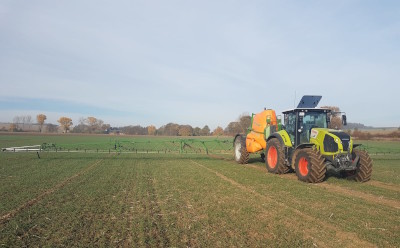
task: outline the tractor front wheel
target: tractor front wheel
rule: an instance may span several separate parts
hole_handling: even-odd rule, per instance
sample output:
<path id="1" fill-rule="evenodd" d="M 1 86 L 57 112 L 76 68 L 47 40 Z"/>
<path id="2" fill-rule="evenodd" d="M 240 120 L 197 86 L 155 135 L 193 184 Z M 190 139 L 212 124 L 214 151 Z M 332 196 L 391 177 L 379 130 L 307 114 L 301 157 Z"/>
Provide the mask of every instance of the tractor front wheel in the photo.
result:
<path id="1" fill-rule="evenodd" d="M 246 144 L 245 137 L 241 136 L 237 136 L 234 143 L 234 151 L 235 161 L 240 164 L 247 164 L 249 159 L 249 154 L 246 148 Z"/>
<path id="2" fill-rule="evenodd" d="M 266 168 L 270 173 L 279 174 L 283 174 L 288 172 L 290 168 L 284 163 L 285 161 L 284 150 L 280 142 L 275 138 L 273 138 L 267 142 L 266 150 L 265 155 Z"/>
<path id="3" fill-rule="evenodd" d="M 368 153 L 365 151 L 358 150 L 354 150 L 353 155 L 354 158 L 357 154 L 360 158 L 358 164 L 353 177 L 355 181 L 360 182 L 365 182 L 370 180 L 372 172 L 372 160 Z"/>
<path id="4" fill-rule="evenodd" d="M 307 149 L 300 150 L 297 155 L 295 159 L 295 169 L 298 179 L 305 182 L 314 183 L 322 182 L 325 176 L 326 170 L 326 166 L 324 162 L 324 158 L 322 156 L 319 151 L 314 148 L 305 148 Z"/>

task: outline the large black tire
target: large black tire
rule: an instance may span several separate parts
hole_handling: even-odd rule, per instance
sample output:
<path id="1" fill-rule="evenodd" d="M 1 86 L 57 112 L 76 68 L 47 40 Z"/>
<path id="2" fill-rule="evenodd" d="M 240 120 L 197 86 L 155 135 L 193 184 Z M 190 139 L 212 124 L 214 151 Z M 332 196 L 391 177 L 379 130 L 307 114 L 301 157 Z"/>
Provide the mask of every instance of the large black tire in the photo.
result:
<path id="1" fill-rule="evenodd" d="M 266 150 L 265 154 L 266 154 L 265 158 L 267 170 L 271 173 L 278 174 L 282 174 L 286 173 L 291 169 L 285 163 L 284 149 L 283 148 L 282 144 L 275 137 L 267 142 Z"/>
<path id="2" fill-rule="evenodd" d="M 241 136 L 237 136 L 234 143 L 234 157 L 236 162 L 240 164 L 247 164 L 249 159 L 249 154 L 246 148 L 246 144 L 245 137 Z"/>
<path id="3" fill-rule="evenodd" d="M 297 154 L 295 160 L 295 168 L 296 174 L 299 180 L 306 182 L 313 183 L 318 183 L 323 181 L 325 177 L 326 171 L 326 166 L 323 157 L 317 149 L 313 148 L 308 148 L 300 150 Z"/>
<path id="4" fill-rule="evenodd" d="M 358 150 L 354 150 L 353 153 L 353 159 L 357 154 L 360 158 L 356 170 L 353 177 L 355 181 L 360 182 L 366 182 L 370 180 L 372 173 L 372 160 L 368 153 L 365 151 Z"/>

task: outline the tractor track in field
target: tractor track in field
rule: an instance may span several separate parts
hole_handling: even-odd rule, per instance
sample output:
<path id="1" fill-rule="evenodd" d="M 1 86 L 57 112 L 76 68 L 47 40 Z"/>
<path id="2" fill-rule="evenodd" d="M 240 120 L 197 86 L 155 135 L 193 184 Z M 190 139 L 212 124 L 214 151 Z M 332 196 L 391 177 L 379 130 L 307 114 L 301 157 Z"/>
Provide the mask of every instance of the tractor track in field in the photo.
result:
<path id="1" fill-rule="evenodd" d="M 18 207 L 1 216 L 0 219 L 0 224 L 4 224 L 7 222 L 19 213 L 24 210 L 36 204 L 42 200 L 42 199 L 67 185 L 73 180 L 78 177 L 84 174 L 92 169 L 104 160 L 105 159 L 102 159 L 98 160 L 94 163 L 83 169 L 77 173 L 61 182 L 53 187 L 41 193 L 34 198 L 22 204 Z"/>
<path id="2" fill-rule="evenodd" d="M 396 185 L 387 183 L 380 182 L 380 181 L 371 180 L 365 183 L 376 187 L 377 187 L 390 190 L 398 192 L 400 192 L 400 187 Z"/>
<path id="3" fill-rule="evenodd" d="M 158 204 L 158 200 L 155 187 L 155 180 L 151 174 L 145 174 L 144 178 L 148 191 L 144 196 L 146 200 L 142 202 L 142 207 L 144 212 L 147 213 L 147 218 L 145 218 L 145 224 L 143 228 L 145 233 L 144 242 L 147 247 L 152 245 L 151 242 L 154 238 L 156 242 L 155 245 L 157 247 L 170 247 L 170 241 L 168 237 L 166 232 L 167 228 L 165 228 L 164 222 L 160 205 Z"/>
<path id="4" fill-rule="evenodd" d="M 233 161 L 235 160 L 231 159 L 223 157 L 222 157 L 212 154 L 207 155 L 212 158 L 226 161 Z"/>
<path id="5" fill-rule="evenodd" d="M 368 202 L 386 206 L 398 209 L 400 209 L 400 202 L 395 200 L 389 199 L 359 191 L 354 190 L 339 186 L 327 183 L 328 182 L 321 182 L 323 183 L 309 184 L 317 187 L 321 187 L 331 192 L 336 193 L 340 193 L 341 195 L 345 195 L 351 197 L 355 197 L 360 198 Z M 372 180 L 366 183 L 374 186 L 387 189 L 392 190 L 399 192 L 399 190 L 396 186 L 392 185 L 388 185 L 380 182 Z M 290 174 L 276 175 L 282 178 L 292 180 L 298 180 L 295 174 L 289 173 Z M 246 165 L 243 167 L 249 167 L 267 173 L 265 169 L 255 165 Z"/>
<path id="6" fill-rule="evenodd" d="M 355 197 L 360 198 L 368 202 L 373 203 L 380 205 L 384 205 L 388 207 L 391 207 L 396 209 L 400 209 L 400 202 L 395 200 L 388 199 L 374 195 L 350 189 L 335 185 L 326 183 L 327 182 L 323 182 L 318 184 L 313 184 L 317 187 L 321 187 L 331 192 L 336 193 L 337 193 L 351 197 Z"/>
<path id="7" fill-rule="evenodd" d="M 338 193 L 351 197 L 356 197 L 364 200 L 368 202 L 374 203 L 379 205 L 383 205 L 397 209 L 400 209 L 400 202 L 396 200 L 388 199 L 378 196 L 358 191 L 327 183 L 328 182 L 321 182 L 323 183 L 311 184 L 311 185 L 323 188 L 331 192 Z M 365 183 L 373 186 L 390 190 L 400 192 L 400 188 L 395 185 L 388 184 L 373 180 L 371 180 Z M 264 172 L 266 174 L 268 173 L 266 169 L 256 165 L 246 164 L 241 166 L 254 169 Z M 292 180 L 298 180 L 294 173 L 285 174 L 277 175 L 281 178 Z M 210 156 L 210 157 L 226 161 L 233 161 L 227 158 L 223 158 L 216 156 Z"/>
<path id="8" fill-rule="evenodd" d="M 389 199 L 359 191 L 354 190 L 339 186 L 327 183 L 328 182 L 321 182 L 323 183 L 309 184 L 317 187 L 321 187 L 331 192 L 336 193 L 340 193 L 341 195 L 345 195 L 351 197 L 356 197 L 364 200 L 368 202 L 386 206 L 398 209 L 400 209 L 400 202 L 395 200 Z M 400 190 L 393 185 L 388 185 L 380 182 L 371 180 L 371 181 L 365 183 L 374 186 L 391 190 L 398 191 Z M 290 174 L 276 175 L 282 178 L 292 180 L 298 180 L 295 174 L 289 173 Z M 265 169 L 255 165 L 246 165 L 243 167 L 249 167 L 267 173 Z"/>
<path id="9" fill-rule="evenodd" d="M 296 214 L 305 220 L 311 223 L 317 223 L 323 227 L 323 228 L 331 230 L 335 233 L 337 238 L 341 240 L 345 239 L 346 240 L 350 240 L 355 247 L 376 247 L 373 244 L 365 240 L 360 239 L 355 233 L 351 232 L 347 232 L 331 224 L 324 222 L 319 219 L 304 213 L 297 209 L 289 206 L 283 203 L 265 195 L 261 194 L 253 189 L 242 184 L 206 166 L 195 161 L 191 160 L 192 163 L 214 174 L 223 180 L 229 182 L 234 186 L 246 192 L 254 195 L 258 198 L 261 198 L 274 203 L 285 209 L 294 211 L 295 215 Z M 324 244 L 324 241 L 320 240 L 319 243 Z"/>

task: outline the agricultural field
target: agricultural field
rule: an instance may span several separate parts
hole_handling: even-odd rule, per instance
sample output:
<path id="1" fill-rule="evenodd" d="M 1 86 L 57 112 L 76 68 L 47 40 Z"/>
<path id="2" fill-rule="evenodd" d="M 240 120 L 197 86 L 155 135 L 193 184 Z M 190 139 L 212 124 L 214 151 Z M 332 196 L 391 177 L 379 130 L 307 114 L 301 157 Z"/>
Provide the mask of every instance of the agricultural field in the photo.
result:
<path id="1" fill-rule="evenodd" d="M 0 247 L 46 246 L 57 247 L 62 246 L 143 247 L 318 247 L 400 247 L 400 142 L 390 141 L 360 141 L 371 154 L 374 161 L 372 180 L 366 183 L 358 183 L 333 176 L 328 177 L 323 183 L 309 184 L 298 181 L 294 173 L 279 175 L 269 174 L 258 156 L 252 155 L 249 165 L 239 165 L 234 162 L 232 152 L 232 137 L 217 138 L 206 137 L 181 143 L 172 138 L 128 137 L 120 138 L 118 142 L 108 136 L 71 136 L 0 135 L 0 147 L 46 144 L 56 144 L 40 154 L 40 159 L 33 153 L 0 153 Z"/>

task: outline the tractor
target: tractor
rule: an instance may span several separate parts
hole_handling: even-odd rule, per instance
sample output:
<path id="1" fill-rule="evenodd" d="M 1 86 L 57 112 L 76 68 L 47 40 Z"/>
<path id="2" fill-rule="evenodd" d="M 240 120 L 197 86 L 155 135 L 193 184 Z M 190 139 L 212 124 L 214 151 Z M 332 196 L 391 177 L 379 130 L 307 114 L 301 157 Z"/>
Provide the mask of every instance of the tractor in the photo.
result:
<path id="1" fill-rule="evenodd" d="M 299 180 L 311 183 L 318 183 L 323 181 L 328 170 L 349 179 L 353 179 L 359 182 L 365 182 L 370 180 L 372 172 L 372 160 L 365 150 L 355 149 L 361 144 L 354 144 L 352 138 L 345 132 L 328 128 L 331 118 L 339 114 L 342 120 L 343 125 L 347 125 L 347 119 L 345 113 L 333 112 L 327 108 L 316 108 L 322 96 L 303 96 L 296 109 L 284 111 L 284 124 L 276 115 L 275 110 L 265 109 L 260 113 L 252 115 L 251 122 L 247 135 L 237 134 L 234 139 L 234 156 L 237 163 L 244 164 L 248 163 L 250 153 L 260 153 L 262 158 L 265 162 L 268 172 L 276 174 L 283 174 L 294 170 Z"/>

